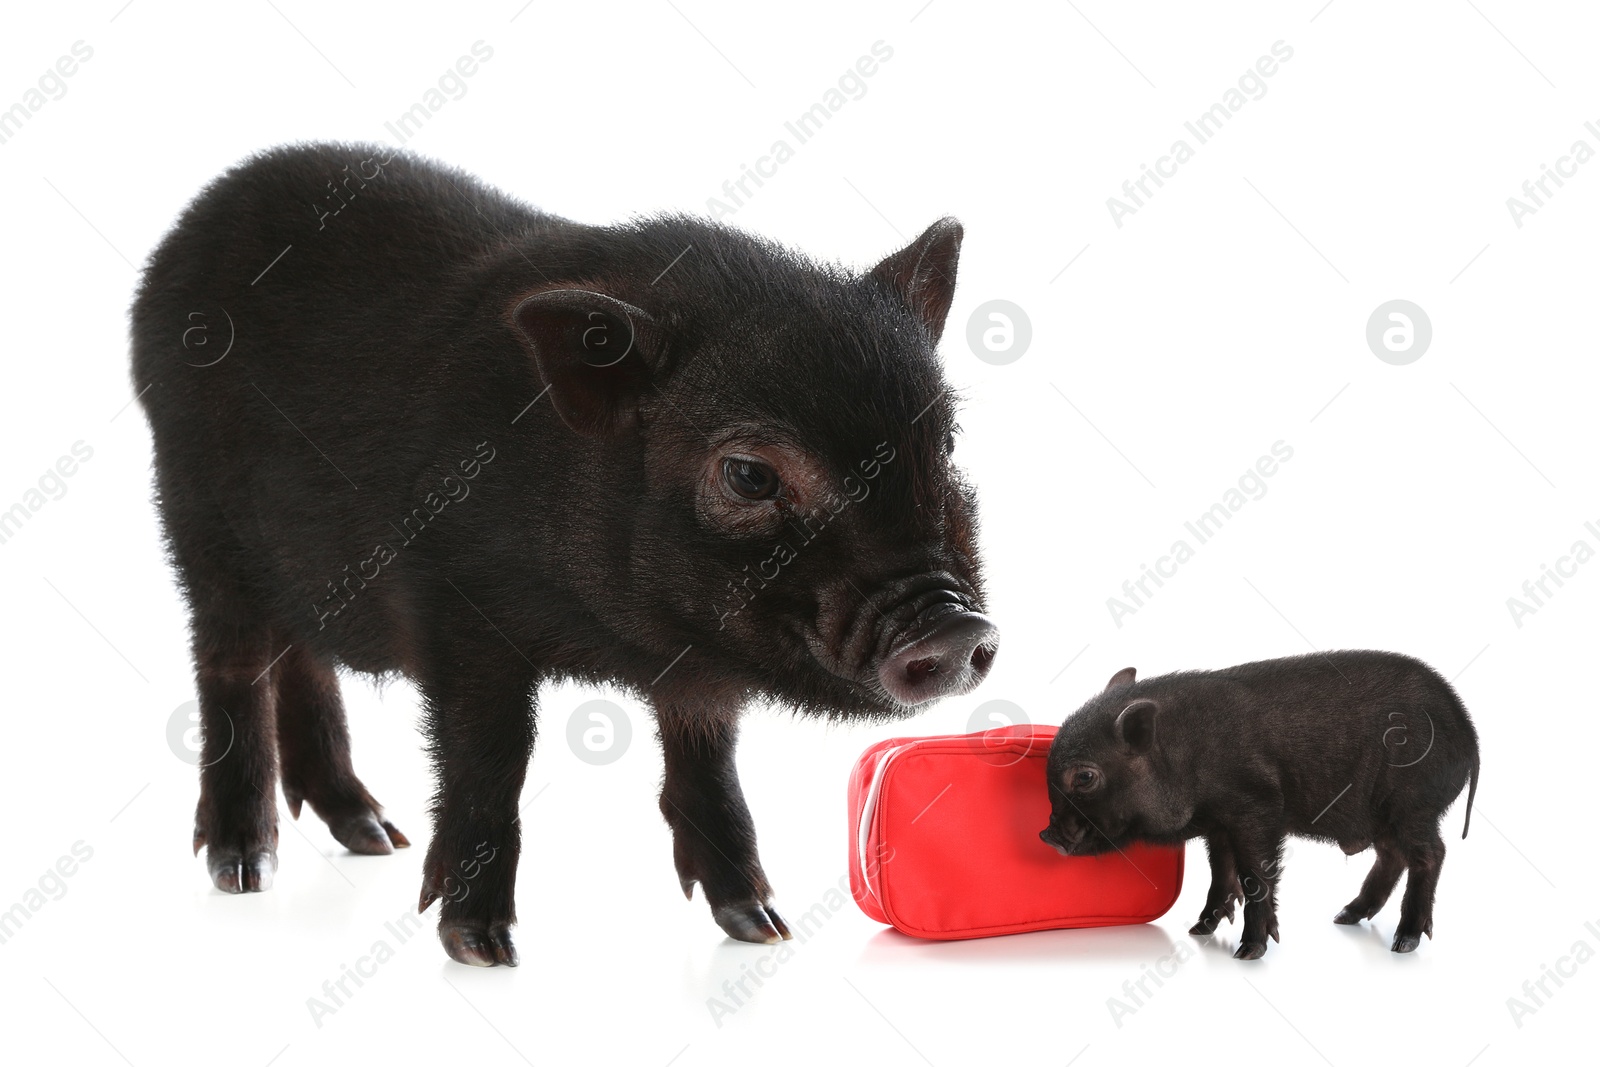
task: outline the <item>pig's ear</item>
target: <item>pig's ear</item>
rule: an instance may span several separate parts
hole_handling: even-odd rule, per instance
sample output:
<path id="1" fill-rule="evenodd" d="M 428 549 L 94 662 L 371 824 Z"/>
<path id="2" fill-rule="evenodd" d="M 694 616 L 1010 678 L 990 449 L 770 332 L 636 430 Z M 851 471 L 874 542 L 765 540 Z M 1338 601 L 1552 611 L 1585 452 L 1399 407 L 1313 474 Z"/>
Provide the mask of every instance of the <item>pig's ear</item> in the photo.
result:
<path id="1" fill-rule="evenodd" d="M 558 415 L 573 431 L 590 436 L 611 437 L 625 433 L 636 424 L 640 396 L 648 386 L 662 353 L 661 330 L 645 311 L 614 298 L 584 289 L 545 290 L 525 297 L 515 307 L 511 317 L 531 352 L 535 365 Z"/>
<path id="2" fill-rule="evenodd" d="M 935 343 L 940 339 L 954 295 L 958 258 L 964 230 L 957 220 L 947 217 L 934 223 L 919 237 L 905 248 L 887 257 L 870 272 L 870 276 L 888 284 L 924 325 Z"/>
<path id="3" fill-rule="evenodd" d="M 1131 750 L 1137 753 L 1147 752 L 1153 745 L 1157 705 L 1152 701 L 1146 699 L 1132 702 L 1119 714 L 1115 724 L 1118 739 Z"/>
<path id="4" fill-rule="evenodd" d="M 1132 685 L 1136 679 L 1136 670 L 1132 666 L 1121 670 L 1111 677 L 1104 691 L 1110 691 L 1125 686 Z"/>

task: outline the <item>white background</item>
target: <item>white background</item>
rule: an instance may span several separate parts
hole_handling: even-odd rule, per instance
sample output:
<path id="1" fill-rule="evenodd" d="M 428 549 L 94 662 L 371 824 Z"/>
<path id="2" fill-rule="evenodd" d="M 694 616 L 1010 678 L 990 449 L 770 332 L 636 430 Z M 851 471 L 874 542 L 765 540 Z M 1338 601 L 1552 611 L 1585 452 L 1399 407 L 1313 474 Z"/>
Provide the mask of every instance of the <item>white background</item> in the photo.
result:
<path id="1" fill-rule="evenodd" d="M 103 3 L 13 11 L 0 38 L 0 107 L 11 106 L 79 39 L 94 55 L 0 150 L 6 374 L 0 510 L 18 502 L 81 439 L 94 454 L 0 551 L 7 695 L 0 909 L 19 902 L 77 841 L 94 851 L 0 951 L 0 1055 L 11 1062 L 192 1063 L 471 1062 L 1093 1064 L 1270 1057 L 1280 1063 L 1528 1063 L 1589 1042 L 1600 963 L 1587 963 L 1519 1024 L 1506 1002 L 1600 926 L 1588 829 L 1597 748 L 1592 684 L 1600 563 L 1588 563 L 1518 626 L 1506 603 L 1597 524 L 1593 258 L 1600 162 L 1589 163 L 1518 228 L 1505 203 L 1600 119 L 1592 12 L 1504 2 L 1169 5 L 954 3 L 763 6 L 677 0 L 619 8 L 513 0 L 473 7 Z M 302 138 L 375 140 L 479 39 L 494 56 L 410 143 L 550 210 L 595 223 L 666 209 L 698 212 L 881 39 L 894 55 L 732 220 L 817 255 L 865 267 L 946 213 L 967 230 L 945 359 L 966 399 L 959 455 L 979 485 L 992 605 L 1006 641 L 986 686 L 893 728 L 832 728 L 763 710 L 751 715 L 740 760 L 768 871 L 792 920 L 845 873 L 845 779 L 859 750 L 882 736 L 962 731 L 985 700 L 1012 700 L 1035 722 L 1057 722 L 1128 663 L 1148 674 L 1331 648 L 1376 647 L 1416 654 L 1456 681 L 1482 736 L 1483 779 L 1468 841 L 1452 808 L 1433 939 L 1404 959 L 1388 952 L 1399 900 L 1359 929 L 1332 925 L 1371 861 L 1299 841 L 1282 884 L 1282 940 L 1257 964 L 1232 961 L 1233 926 L 1120 1020 L 1107 1002 L 1188 939 L 1207 883 L 1198 842 L 1180 903 L 1157 924 L 948 944 L 916 943 L 842 909 L 718 1026 L 706 1002 L 772 949 L 726 942 L 701 901 L 682 901 L 654 796 L 661 765 L 641 709 L 617 693 L 550 689 L 528 787 L 518 970 L 474 971 L 448 962 L 427 925 L 319 1027 L 306 1004 L 415 905 L 422 847 L 384 859 L 346 855 L 314 818 L 285 824 L 276 888 L 244 899 L 217 894 L 189 850 L 197 776 L 166 744 L 167 720 L 193 694 L 184 615 L 158 546 L 148 436 L 127 373 L 126 311 L 140 263 L 199 185 L 255 149 Z M 425 843 L 427 779 L 411 687 L 346 683 L 358 771 L 401 828 Z M 1137 613 L 1114 623 L 1106 604 L 1281 439 L 1294 458 Z M 616 763 L 589 766 L 563 740 L 571 710 L 600 695 L 627 707 L 635 741 Z M 1380 362 L 1364 341 L 1368 315 L 1396 297 L 1417 302 L 1433 322 L 1432 347 L 1407 367 Z M 989 299 L 1014 301 L 1032 320 L 1032 346 L 1008 366 L 981 362 L 965 343 L 967 318 Z M 1204 146 L 1183 131 L 1281 39 L 1294 57 Z M 1182 136 L 1196 155 L 1119 229 L 1105 202 Z"/>

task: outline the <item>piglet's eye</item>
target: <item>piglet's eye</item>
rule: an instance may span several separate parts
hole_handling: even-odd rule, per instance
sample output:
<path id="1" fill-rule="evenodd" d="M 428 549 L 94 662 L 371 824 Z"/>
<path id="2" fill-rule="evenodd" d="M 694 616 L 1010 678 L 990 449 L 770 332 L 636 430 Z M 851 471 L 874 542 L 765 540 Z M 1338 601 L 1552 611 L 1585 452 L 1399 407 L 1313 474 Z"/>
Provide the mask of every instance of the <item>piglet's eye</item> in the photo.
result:
<path id="1" fill-rule="evenodd" d="M 1094 770 L 1086 769 L 1080 769 L 1072 775 L 1072 787 L 1076 790 L 1082 791 L 1092 788 L 1098 780 L 1098 774 Z"/>
<path id="2" fill-rule="evenodd" d="M 729 457 L 723 460 L 722 474 L 724 483 L 733 494 L 744 500 L 757 501 L 768 499 L 776 495 L 781 485 L 776 471 L 767 464 L 757 460 L 740 457 Z"/>

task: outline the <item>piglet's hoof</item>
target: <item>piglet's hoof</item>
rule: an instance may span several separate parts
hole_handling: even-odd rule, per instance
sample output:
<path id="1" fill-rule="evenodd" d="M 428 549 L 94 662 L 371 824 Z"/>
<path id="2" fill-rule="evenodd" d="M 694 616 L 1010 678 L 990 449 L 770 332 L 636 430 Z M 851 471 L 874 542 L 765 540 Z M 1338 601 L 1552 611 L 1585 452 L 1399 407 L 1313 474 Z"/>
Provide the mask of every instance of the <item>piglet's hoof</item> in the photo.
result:
<path id="1" fill-rule="evenodd" d="M 1421 939 L 1420 935 L 1406 934 L 1397 933 L 1392 944 L 1392 951 L 1399 953 L 1408 953 L 1417 949 Z"/>
<path id="2" fill-rule="evenodd" d="M 726 905 L 713 910 L 713 918 L 728 936 L 740 941 L 761 944 L 775 944 L 793 938 L 785 922 L 770 903 L 750 902 Z"/>
<path id="3" fill-rule="evenodd" d="M 214 885 L 222 892 L 233 894 L 264 891 L 271 888 L 277 866 L 276 851 L 269 849 L 252 850 L 247 854 L 240 850 L 219 849 L 207 846 L 207 866 Z"/>
<path id="4" fill-rule="evenodd" d="M 1234 905 L 1230 900 L 1225 909 L 1220 907 L 1205 915 L 1190 928 L 1189 933 L 1195 936 L 1212 936 L 1224 917 L 1231 923 L 1234 921 Z"/>
<path id="5" fill-rule="evenodd" d="M 1334 923 L 1342 925 L 1354 925 L 1369 917 L 1347 905 L 1334 918 Z"/>
<path id="6" fill-rule="evenodd" d="M 1268 949 L 1265 941 L 1259 942 L 1247 941 L 1241 943 L 1234 953 L 1234 958 L 1242 960 L 1254 960 L 1263 957 Z"/>
<path id="7" fill-rule="evenodd" d="M 448 955 L 457 962 L 471 966 L 490 967 L 500 965 L 517 967 L 520 960 L 512 940 L 509 922 L 486 922 L 466 920 L 441 921 L 439 928 L 439 937 Z"/>

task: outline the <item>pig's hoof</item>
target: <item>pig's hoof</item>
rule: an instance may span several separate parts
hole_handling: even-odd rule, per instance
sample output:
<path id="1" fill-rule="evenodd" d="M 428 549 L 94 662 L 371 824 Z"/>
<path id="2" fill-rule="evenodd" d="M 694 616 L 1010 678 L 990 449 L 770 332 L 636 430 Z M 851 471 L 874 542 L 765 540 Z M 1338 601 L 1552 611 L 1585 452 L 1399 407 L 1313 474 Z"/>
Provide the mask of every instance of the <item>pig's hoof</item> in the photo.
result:
<path id="1" fill-rule="evenodd" d="M 1234 953 L 1234 959 L 1247 960 L 1259 959 L 1264 956 L 1268 948 L 1264 941 L 1243 941 Z"/>
<path id="2" fill-rule="evenodd" d="M 1334 917 L 1334 923 L 1342 925 L 1354 925 L 1370 917 L 1362 912 L 1357 910 L 1353 906 L 1347 905 Z"/>
<path id="3" fill-rule="evenodd" d="M 207 866 L 214 885 L 221 891 L 232 894 L 264 891 L 271 888 L 277 865 L 275 850 L 265 848 L 248 851 L 211 848 L 207 847 Z"/>
<path id="4" fill-rule="evenodd" d="M 367 855 L 390 855 L 396 848 L 409 847 L 409 841 L 392 823 L 381 819 L 370 811 L 362 811 L 330 821 L 329 828 L 333 836 L 351 852 Z"/>
<path id="5" fill-rule="evenodd" d="M 378 811 L 368 807 L 366 800 L 346 798 L 342 801 L 319 809 L 314 801 L 312 806 L 327 824 L 333 837 L 355 854 L 384 855 L 391 854 L 395 848 L 409 847 L 410 841 L 393 824 L 382 818 Z M 284 783 L 284 794 L 292 816 L 299 820 L 305 798 L 302 790 L 298 785 Z"/>
<path id="6" fill-rule="evenodd" d="M 439 928 L 439 937 L 448 955 L 457 962 L 471 966 L 488 967 L 500 965 L 515 967 L 520 961 L 510 932 L 511 924 L 507 922 L 486 922 L 467 920 L 441 921 Z"/>
<path id="7" fill-rule="evenodd" d="M 1399 953 L 1408 953 L 1416 950 L 1420 944 L 1421 934 L 1411 934 L 1397 933 L 1392 944 L 1392 951 Z"/>
<path id="8" fill-rule="evenodd" d="M 742 904 L 730 904 L 714 909 L 713 914 L 715 920 L 728 936 L 740 941 L 761 944 L 775 944 L 783 940 L 789 940 L 792 936 L 785 922 L 770 903 L 751 902 Z"/>

